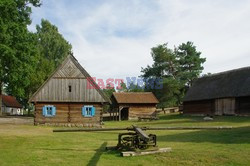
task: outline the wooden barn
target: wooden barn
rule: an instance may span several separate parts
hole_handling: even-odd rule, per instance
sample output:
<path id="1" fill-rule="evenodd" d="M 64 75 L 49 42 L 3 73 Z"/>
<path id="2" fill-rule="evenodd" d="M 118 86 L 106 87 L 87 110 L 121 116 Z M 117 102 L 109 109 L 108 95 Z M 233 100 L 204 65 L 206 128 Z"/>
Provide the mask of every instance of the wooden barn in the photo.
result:
<path id="1" fill-rule="evenodd" d="M 66 126 L 70 126 L 99 127 L 101 123 L 102 119 L 102 109 L 103 105 L 109 103 L 109 99 L 105 95 L 100 89 L 96 83 L 92 80 L 90 75 L 86 71 L 78 62 L 73 55 L 69 55 L 62 63 L 54 72 L 32 96 L 29 101 L 35 105 L 35 114 L 34 125 L 43 124 Z"/>
<path id="2" fill-rule="evenodd" d="M 113 110 L 116 110 L 118 114 L 119 120 L 123 120 L 136 119 L 139 117 L 155 117 L 156 115 L 156 106 L 159 102 L 152 92 L 119 92 L 121 93 L 114 92 L 111 97 L 112 106 Z"/>
<path id="3" fill-rule="evenodd" d="M 2 95 L 2 115 L 23 115 L 23 111 L 22 107 L 23 107 L 16 99 L 14 96 Z"/>
<path id="4" fill-rule="evenodd" d="M 188 91 L 184 99 L 183 106 L 183 113 L 185 114 L 208 115 L 206 114 L 213 115 L 250 115 L 250 67 L 247 67 L 228 71 L 210 75 L 199 78 L 194 84 Z"/>

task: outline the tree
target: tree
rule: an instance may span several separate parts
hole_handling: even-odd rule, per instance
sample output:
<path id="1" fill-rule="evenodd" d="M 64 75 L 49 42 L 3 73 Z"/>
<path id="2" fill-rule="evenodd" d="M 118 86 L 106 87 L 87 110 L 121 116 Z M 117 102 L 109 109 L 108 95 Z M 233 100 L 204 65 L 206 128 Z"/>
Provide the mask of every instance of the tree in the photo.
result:
<path id="1" fill-rule="evenodd" d="M 109 83 L 106 87 L 106 89 L 101 90 L 106 94 L 108 98 L 112 98 L 111 97 L 114 91 L 115 92 L 116 92 L 114 87 L 111 87 L 111 85 Z M 103 111 L 106 112 L 110 109 L 110 105 L 106 105 L 103 107 Z"/>
<path id="2" fill-rule="evenodd" d="M 41 85 L 50 75 L 62 61 L 71 51 L 72 47 L 63 37 L 58 31 L 58 28 L 54 25 L 53 25 L 47 20 L 42 19 L 41 22 L 41 26 L 37 25 L 37 31 L 34 35 L 34 43 L 35 43 L 38 54 L 38 55 L 34 61 L 33 66 L 33 70 L 31 69 L 30 68 L 29 72 L 26 77 L 30 79 L 29 87 L 28 85 L 25 89 L 25 96 L 21 98 L 22 103 L 27 106 L 29 106 L 27 104 L 28 100 L 31 96 Z"/>
<path id="3" fill-rule="evenodd" d="M 131 82 L 128 87 L 127 90 L 129 92 L 144 92 L 144 87 L 139 86 L 138 84 L 133 84 L 135 83 Z"/>
<path id="4" fill-rule="evenodd" d="M 129 91 L 125 83 L 123 82 L 121 82 L 120 85 L 121 88 L 116 90 L 119 92 L 128 92 Z"/>
<path id="5" fill-rule="evenodd" d="M 72 47 L 64 38 L 58 31 L 58 28 L 54 25 L 53 25 L 47 20 L 42 19 L 41 21 L 41 25 L 36 25 L 38 40 L 38 46 L 40 51 L 41 57 L 41 63 L 40 67 L 46 66 L 44 67 L 47 67 L 42 69 L 48 74 L 47 75 L 53 71 L 61 62 L 66 56 L 68 56 L 71 51 Z"/>
<path id="6" fill-rule="evenodd" d="M 206 58 L 201 58 L 200 56 L 201 54 L 202 53 L 196 50 L 196 46 L 194 46 L 192 42 L 188 41 L 187 43 L 183 43 L 176 48 L 178 49 L 175 49 L 175 53 L 178 59 L 180 65 L 179 67 L 180 79 L 189 87 L 190 87 L 195 79 L 201 74 L 203 69 L 204 69 L 202 65 L 206 60 Z"/>
<path id="7" fill-rule="evenodd" d="M 145 86 L 145 91 L 148 91 L 153 92 L 160 102 L 159 107 L 163 107 L 172 106 L 176 105 L 177 101 L 177 97 L 176 96 L 180 93 L 179 90 L 180 89 L 179 84 L 177 80 L 179 64 L 175 53 L 173 50 L 167 47 L 167 43 L 163 44 L 156 47 L 151 48 L 151 55 L 153 59 L 154 62 L 152 66 L 147 66 L 146 68 L 142 68 L 142 77 L 149 82 L 153 83 L 153 87 L 149 86 Z M 163 87 L 159 89 L 155 88 L 155 80 L 157 79 L 161 79 Z"/>
<path id="8" fill-rule="evenodd" d="M 111 85 L 109 83 L 106 87 L 106 89 L 103 89 L 103 91 L 107 96 L 109 98 L 112 96 L 113 92 L 116 92 L 114 87 L 111 87 Z"/>
<path id="9" fill-rule="evenodd" d="M 157 98 L 160 102 L 158 105 L 158 107 L 163 108 L 172 106 L 176 106 L 179 102 L 179 96 L 181 95 L 181 91 L 180 90 L 182 86 L 180 82 L 176 79 L 172 78 L 174 77 L 170 77 L 168 78 L 164 78 L 162 83 L 163 83 L 162 89 L 154 89 L 154 91 L 153 91 Z"/>
<path id="10" fill-rule="evenodd" d="M 145 90 L 153 92 L 160 102 L 158 106 L 162 108 L 164 107 L 175 106 L 181 103 L 182 99 L 186 92 L 188 87 L 191 86 L 193 81 L 199 76 L 203 69 L 202 65 L 206 59 L 200 57 L 201 53 L 197 51 L 195 47 L 192 42 L 188 42 L 182 44 L 173 50 L 167 47 L 167 43 L 158 46 L 151 49 L 151 55 L 154 61 L 152 66 L 147 66 L 146 68 L 142 68 L 141 72 L 144 73 L 140 76 L 145 80 L 150 81 L 154 83 L 153 88 L 150 86 L 145 88 Z M 159 89 L 155 88 L 155 81 L 154 80 L 158 79 L 162 79 L 162 88 Z"/>
<path id="11" fill-rule="evenodd" d="M 0 56 L 1 54 L 0 63 L 0 105 L 2 105 L 2 89 L 3 85 L 6 86 L 7 91 L 11 91 L 15 95 L 20 97 L 24 96 L 24 89 L 21 87 L 29 84 L 29 80 L 25 77 L 31 67 L 31 65 L 36 55 L 32 49 L 34 48 L 32 43 L 30 42 L 32 39 L 31 34 L 26 27 L 31 23 L 30 17 L 31 11 L 31 5 L 36 7 L 40 6 L 40 0 L 1 0 L 0 3 L 0 50 Z"/>
<path id="12" fill-rule="evenodd" d="M 2 102 L 2 87 L 4 86 L 7 93 L 14 96 L 27 108 L 27 102 L 29 98 L 42 83 L 60 63 L 71 51 L 71 46 L 58 31 L 57 27 L 51 24 L 46 20 L 42 20 L 41 26 L 37 26 L 37 32 L 33 33 L 28 31 L 27 27 L 31 22 L 30 16 L 31 12 L 31 6 L 37 7 L 41 5 L 39 0 L 2 0 L 0 3 L 0 51 L 1 58 L 0 59 L 0 102 Z"/>
<path id="13" fill-rule="evenodd" d="M 172 50 L 167 47 L 167 43 L 164 44 L 156 46 L 158 47 L 153 47 L 151 50 L 151 55 L 153 59 L 154 62 L 152 66 L 149 66 L 149 64 L 146 68 L 142 68 L 142 71 L 140 71 L 144 74 L 142 76 L 143 78 L 154 77 L 162 78 L 167 77 L 174 77 L 174 79 L 177 75 L 178 62 L 177 59 L 176 55 Z"/>

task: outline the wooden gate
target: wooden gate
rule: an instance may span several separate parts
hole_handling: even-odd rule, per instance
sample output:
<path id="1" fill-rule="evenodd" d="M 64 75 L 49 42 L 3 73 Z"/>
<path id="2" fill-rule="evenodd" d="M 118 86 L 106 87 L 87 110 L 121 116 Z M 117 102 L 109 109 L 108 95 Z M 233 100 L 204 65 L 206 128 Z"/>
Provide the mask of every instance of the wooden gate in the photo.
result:
<path id="1" fill-rule="evenodd" d="M 224 99 L 216 99 L 215 102 L 215 115 L 234 115 L 235 113 L 235 98 L 226 98 Z"/>

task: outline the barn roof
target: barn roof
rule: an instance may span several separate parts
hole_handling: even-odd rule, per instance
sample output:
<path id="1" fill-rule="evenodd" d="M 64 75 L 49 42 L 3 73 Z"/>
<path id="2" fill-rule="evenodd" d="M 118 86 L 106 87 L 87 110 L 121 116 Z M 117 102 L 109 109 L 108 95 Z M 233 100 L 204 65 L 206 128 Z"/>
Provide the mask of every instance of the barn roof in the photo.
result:
<path id="1" fill-rule="evenodd" d="M 184 99 L 184 101 L 193 101 L 204 100 L 220 98 L 233 97 L 237 97 L 250 96 L 250 67 L 244 67 L 246 68 L 241 68 L 228 71 L 210 75 L 202 77 L 196 80 L 193 85 L 188 91 Z"/>
<path id="2" fill-rule="evenodd" d="M 12 96 L 2 95 L 2 99 L 3 105 L 7 106 L 5 107 L 21 108 L 22 108 L 22 105 L 17 101 L 15 97 Z"/>
<path id="3" fill-rule="evenodd" d="M 159 103 L 159 102 L 152 92 L 119 92 L 121 93 L 114 92 L 113 95 L 117 103 L 124 103 L 129 104 L 127 103 L 140 104 L 155 104 Z"/>

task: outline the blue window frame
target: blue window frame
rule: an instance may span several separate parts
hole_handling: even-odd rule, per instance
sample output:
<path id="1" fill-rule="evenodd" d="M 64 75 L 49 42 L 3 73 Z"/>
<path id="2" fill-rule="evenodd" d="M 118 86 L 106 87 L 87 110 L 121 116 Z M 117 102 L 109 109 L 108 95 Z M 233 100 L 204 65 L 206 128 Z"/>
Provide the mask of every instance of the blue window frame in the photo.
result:
<path id="1" fill-rule="evenodd" d="M 54 117 L 56 114 L 56 107 L 55 107 L 51 105 L 45 105 L 42 110 L 43 116 L 48 117 Z"/>
<path id="2" fill-rule="evenodd" d="M 82 115 L 85 117 L 91 117 L 95 116 L 95 107 L 93 106 L 86 106 L 82 107 Z"/>

